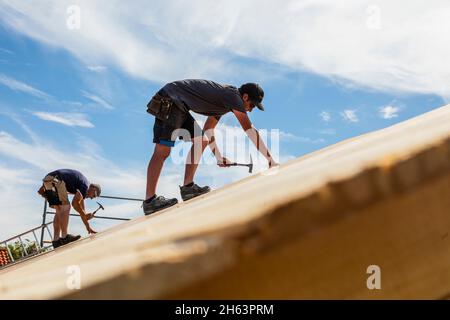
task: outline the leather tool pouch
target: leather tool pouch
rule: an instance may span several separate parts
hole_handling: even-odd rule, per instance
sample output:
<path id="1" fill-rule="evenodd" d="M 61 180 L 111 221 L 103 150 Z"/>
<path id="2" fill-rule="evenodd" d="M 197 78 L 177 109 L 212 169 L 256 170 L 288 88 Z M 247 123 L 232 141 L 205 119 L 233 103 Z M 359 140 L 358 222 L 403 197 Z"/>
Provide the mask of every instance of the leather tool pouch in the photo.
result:
<path id="1" fill-rule="evenodd" d="M 171 112 L 174 107 L 174 103 L 171 98 L 162 96 L 159 93 L 155 94 L 147 105 L 147 112 L 153 115 L 157 118 L 163 121 L 167 121 L 169 119 Z"/>

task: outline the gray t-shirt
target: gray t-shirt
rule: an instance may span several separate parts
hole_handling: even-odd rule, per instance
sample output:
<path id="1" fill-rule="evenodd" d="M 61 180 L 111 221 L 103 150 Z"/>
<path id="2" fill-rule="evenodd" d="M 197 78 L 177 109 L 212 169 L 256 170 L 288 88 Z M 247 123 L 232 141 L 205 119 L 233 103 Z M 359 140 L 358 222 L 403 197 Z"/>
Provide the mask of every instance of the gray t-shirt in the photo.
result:
<path id="1" fill-rule="evenodd" d="M 237 88 L 230 85 L 223 85 L 209 80 L 191 79 L 187 79 L 168 83 L 162 89 L 165 93 L 171 97 L 180 108 L 187 111 L 191 110 L 197 113 L 208 116 L 221 116 L 234 109 L 242 112 L 246 112 L 243 103 L 242 99 Z"/>

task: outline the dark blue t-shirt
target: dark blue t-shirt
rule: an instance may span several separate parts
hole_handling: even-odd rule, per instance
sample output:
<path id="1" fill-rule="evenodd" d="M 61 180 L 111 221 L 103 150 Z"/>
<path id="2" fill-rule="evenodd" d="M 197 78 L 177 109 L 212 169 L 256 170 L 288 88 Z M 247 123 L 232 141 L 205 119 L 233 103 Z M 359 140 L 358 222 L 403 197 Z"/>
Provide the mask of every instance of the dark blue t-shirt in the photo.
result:
<path id="1" fill-rule="evenodd" d="M 53 176 L 65 182 L 66 188 L 69 193 L 75 194 L 78 189 L 82 195 L 84 199 L 90 184 L 85 176 L 80 172 L 76 170 L 68 169 L 58 169 L 48 174 Z"/>

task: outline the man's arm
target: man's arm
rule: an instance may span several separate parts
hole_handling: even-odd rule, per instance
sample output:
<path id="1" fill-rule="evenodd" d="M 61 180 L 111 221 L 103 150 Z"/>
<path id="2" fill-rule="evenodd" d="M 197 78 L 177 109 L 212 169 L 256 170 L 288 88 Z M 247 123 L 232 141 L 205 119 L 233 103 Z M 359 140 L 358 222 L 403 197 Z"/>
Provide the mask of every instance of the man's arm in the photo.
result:
<path id="1" fill-rule="evenodd" d="M 89 234 L 90 233 L 96 233 L 95 231 L 91 229 L 88 220 L 92 219 L 92 215 L 86 213 L 85 209 L 84 198 L 78 189 L 72 201 L 72 205 L 75 210 L 79 213 L 82 220 Z"/>
<path id="2" fill-rule="evenodd" d="M 253 143 L 256 147 L 259 152 L 266 158 L 268 162 L 270 167 L 278 165 L 272 157 L 269 151 L 264 142 L 261 138 L 257 129 L 253 127 L 252 123 L 247 114 L 248 113 L 238 111 L 233 109 L 233 112 L 244 130 L 249 138 Z"/>
<path id="3" fill-rule="evenodd" d="M 232 163 L 227 159 L 223 157 L 216 143 L 214 133 L 214 129 L 218 123 L 220 117 L 209 116 L 206 121 L 203 130 L 205 134 L 209 141 L 209 146 L 212 152 L 215 156 L 219 165 L 222 166 L 226 166 L 226 164 Z"/>

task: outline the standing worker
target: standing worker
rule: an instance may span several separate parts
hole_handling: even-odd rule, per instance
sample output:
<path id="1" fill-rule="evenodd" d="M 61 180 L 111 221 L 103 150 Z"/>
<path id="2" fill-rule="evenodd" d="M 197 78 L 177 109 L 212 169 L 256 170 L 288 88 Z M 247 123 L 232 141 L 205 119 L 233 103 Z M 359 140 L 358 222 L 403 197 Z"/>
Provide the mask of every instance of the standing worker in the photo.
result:
<path id="1" fill-rule="evenodd" d="M 266 158 L 270 167 L 277 165 L 259 134 L 248 117 L 248 113 L 256 107 L 263 111 L 264 109 L 262 102 L 264 95 L 262 88 L 256 83 L 246 83 L 239 88 L 229 85 L 224 85 L 208 80 L 201 80 L 192 79 L 172 82 L 167 84 L 155 94 L 147 106 L 147 111 L 156 117 L 153 129 L 155 148 L 148 166 L 147 174 L 146 199 L 143 204 L 143 211 L 147 215 L 171 206 L 178 202 L 176 198 L 170 199 L 156 195 L 156 187 L 165 159 L 167 159 L 181 128 L 188 135 L 183 135 L 183 140 L 192 141 L 193 145 L 187 157 L 184 182 L 180 189 L 181 197 L 185 201 L 210 191 L 208 186 L 201 187 L 194 183 L 194 176 L 204 149 L 209 145 L 220 167 L 227 167 L 232 163 L 227 159 L 223 157 L 218 149 L 214 139 L 214 129 L 222 116 L 229 112 L 233 112 L 243 129 L 262 155 Z M 204 126 L 202 130 L 189 112 L 190 111 L 208 116 Z"/>

